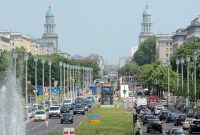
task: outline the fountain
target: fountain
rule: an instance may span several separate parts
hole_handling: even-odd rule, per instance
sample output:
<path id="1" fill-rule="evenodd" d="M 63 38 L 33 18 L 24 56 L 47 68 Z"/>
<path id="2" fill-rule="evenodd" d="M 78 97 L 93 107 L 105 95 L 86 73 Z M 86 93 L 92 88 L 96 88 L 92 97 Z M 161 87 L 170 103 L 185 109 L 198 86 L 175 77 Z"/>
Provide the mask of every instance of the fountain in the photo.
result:
<path id="1" fill-rule="evenodd" d="M 21 100 L 20 93 L 16 85 L 16 80 L 15 73 L 11 71 L 11 68 L 8 68 L 6 73 L 5 74 L 4 80 L 1 80 L 0 83 L 0 135 L 14 135 L 12 134 L 19 135 L 25 135 L 25 129 L 24 114 Z"/>

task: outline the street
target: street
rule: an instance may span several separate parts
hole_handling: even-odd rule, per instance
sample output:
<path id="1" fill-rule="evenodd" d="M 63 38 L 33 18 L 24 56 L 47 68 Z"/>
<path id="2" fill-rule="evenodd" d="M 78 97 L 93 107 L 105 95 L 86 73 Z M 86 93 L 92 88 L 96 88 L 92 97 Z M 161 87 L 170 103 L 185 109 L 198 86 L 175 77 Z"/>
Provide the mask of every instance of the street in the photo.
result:
<path id="1" fill-rule="evenodd" d="M 48 119 L 48 125 L 47 129 L 46 126 L 45 121 L 40 121 L 36 122 L 33 120 L 27 123 L 26 126 L 26 135 L 45 135 L 48 131 L 48 133 L 57 131 L 59 132 L 63 132 L 63 129 L 67 127 L 74 127 L 74 129 L 77 125 L 81 124 L 80 123 L 83 119 L 85 115 L 79 114 L 75 115 L 74 116 L 74 120 L 73 124 L 69 123 L 62 124 L 60 123 L 60 119 L 58 118 L 54 118 Z M 71 110 L 70 113 L 73 113 Z"/>

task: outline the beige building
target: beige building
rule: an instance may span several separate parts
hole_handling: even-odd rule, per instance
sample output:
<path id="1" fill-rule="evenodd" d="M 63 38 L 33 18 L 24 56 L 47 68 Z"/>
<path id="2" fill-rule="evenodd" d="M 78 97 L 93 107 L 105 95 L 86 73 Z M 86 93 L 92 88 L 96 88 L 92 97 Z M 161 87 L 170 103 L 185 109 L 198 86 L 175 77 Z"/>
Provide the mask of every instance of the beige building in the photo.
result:
<path id="1" fill-rule="evenodd" d="M 168 62 L 166 61 L 169 60 L 171 55 L 173 54 L 172 41 L 172 35 L 166 34 L 160 34 L 156 35 L 156 59 L 158 59 L 164 63 Z"/>
<path id="2" fill-rule="evenodd" d="M 8 51 L 10 51 L 11 46 L 10 45 L 10 37 L 9 36 L 5 36 L 1 34 L 0 35 L 0 50 L 5 51 L 3 50 Z"/>
<path id="3" fill-rule="evenodd" d="M 200 16 L 199 16 L 196 18 L 192 21 L 191 20 L 191 24 L 186 28 L 187 34 L 186 40 L 189 41 L 194 41 L 197 39 L 195 38 L 200 38 Z"/>
<path id="4" fill-rule="evenodd" d="M 184 44 L 186 41 L 186 39 L 187 33 L 185 29 L 178 29 L 174 34 L 172 37 L 172 42 L 173 40 L 172 44 L 173 48 L 173 53 L 175 54 L 178 48 L 180 48 L 180 46 Z"/>

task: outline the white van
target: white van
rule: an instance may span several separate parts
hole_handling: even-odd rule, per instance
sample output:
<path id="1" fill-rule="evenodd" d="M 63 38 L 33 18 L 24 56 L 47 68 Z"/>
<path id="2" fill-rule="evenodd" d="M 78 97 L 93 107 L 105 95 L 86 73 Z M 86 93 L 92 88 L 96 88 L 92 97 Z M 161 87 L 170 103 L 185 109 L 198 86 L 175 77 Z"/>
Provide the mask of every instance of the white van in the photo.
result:
<path id="1" fill-rule="evenodd" d="M 52 117 L 59 117 L 60 118 L 61 117 L 60 108 L 59 106 L 50 106 L 49 109 L 49 119 Z"/>

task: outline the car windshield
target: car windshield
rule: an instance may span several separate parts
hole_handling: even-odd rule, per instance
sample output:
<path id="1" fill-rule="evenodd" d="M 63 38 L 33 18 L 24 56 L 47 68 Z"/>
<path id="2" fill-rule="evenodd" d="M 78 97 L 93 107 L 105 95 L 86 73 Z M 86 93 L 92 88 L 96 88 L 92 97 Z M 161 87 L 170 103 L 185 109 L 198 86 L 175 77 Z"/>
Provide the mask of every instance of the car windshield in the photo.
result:
<path id="1" fill-rule="evenodd" d="M 153 119 L 153 123 L 160 124 L 160 120 L 155 119 L 154 121 Z"/>
<path id="2" fill-rule="evenodd" d="M 71 100 L 65 100 L 64 103 L 71 103 Z"/>
<path id="3" fill-rule="evenodd" d="M 60 108 L 58 107 L 50 107 L 50 110 L 58 110 Z"/>
<path id="4" fill-rule="evenodd" d="M 82 106 L 80 105 L 76 105 L 76 108 L 82 108 Z"/>
<path id="5" fill-rule="evenodd" d="M 71 114 L 69 113 L 63 113 L 62 116 L 69 116 Z"/>
<path id="6" fill-rule="evenodd" d="M 178 119 L 182 120 L 186 119 L 186 115 L 179 115 Z"/>
<path id="7" fill-rule="evenodd" d="M 184 132 L 182 128 L 177 128 L 179 129 L 174 129 L 173 132 L 176 133 L 183 133 Z"/>
<path id="8" fill-rule="evenodd" d="M 46 114 L 42 111 L 38 111 L 38 112 L 35 113 L 37 114 Z"/>

